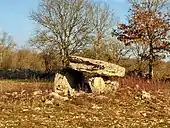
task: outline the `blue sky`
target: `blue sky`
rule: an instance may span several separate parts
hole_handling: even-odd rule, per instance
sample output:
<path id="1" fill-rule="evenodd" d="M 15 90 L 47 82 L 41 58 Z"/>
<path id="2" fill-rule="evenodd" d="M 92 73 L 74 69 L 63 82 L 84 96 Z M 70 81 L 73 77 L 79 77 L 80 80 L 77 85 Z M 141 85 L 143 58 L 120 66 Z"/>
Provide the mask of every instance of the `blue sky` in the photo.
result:
<path id="1" fill-rule="evenodd" d="M 20 46 L 24 46 L 33 32 L 34 32 L 35 24 L 34 26 L 33 21 L 29 20 L 29 13 L 33 10 L 37 9 L 38 5 L 38 4 L 40 0 L 0 0 L 0 31 L 4 31 L 8 33 L 9 33 L 9 35 L 13 36 L 15 43 L 16 43 Z M 108 3 L 111 9 L 113 9 L 117 17 L 120 17 L 120 21 L 125 22 L 126 17 L 128 9 L 128 4 L 127 0 L 93 0 L 99 2 L 104 2 Z"/>

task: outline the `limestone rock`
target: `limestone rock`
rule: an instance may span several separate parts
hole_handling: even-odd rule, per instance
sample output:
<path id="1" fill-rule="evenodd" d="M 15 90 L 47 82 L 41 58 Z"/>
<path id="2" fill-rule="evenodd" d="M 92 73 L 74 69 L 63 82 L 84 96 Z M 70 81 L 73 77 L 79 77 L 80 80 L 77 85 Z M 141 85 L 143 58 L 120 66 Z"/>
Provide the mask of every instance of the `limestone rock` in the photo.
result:
<path id="1" fill-rule="evenodd" d="M 111 84 L 113 90 L 116 91 L 118 90 L 119 86 L 120 86 L 118 81 L 112 81 Z"/>
<path id="2" fill-rule="evenodd" d="M 48 95 L 51 96 L 55 98 L 56 99 L 60 100 L 65 101 L 69 100 L 68 97 L 61 96 L 57 93 L 53 92 Z"/>
<path id="3" fill-rule="evenodd" d="M 71 95 L 73 95 L 74 91 L 69 84 L 65 76 L 62 75 L 58 73 L 56 73 L 54 83 L 54 92 L 62 92 L 65 94 L 63 95 L 68 95 L 68 93 Z"/>
<path id="4" fill-rule="evenodd" d="M 82 57 L 75 56 L 71 56 L 70 61 L 70 67 L 63 69 L 58 73 L 55 75 L 55 79 L 54 83 L 55 87 L 55 92 L 57 92 L 63 90 L 65 95 L 67 94 L 67 96 L 69 91 L 71 96 L 72 95 L 76 94 L 75 93 L 74 91 L 78 91 L 93 92 L 99 92 L 99 93 L 107 91 L 115 91 L 118 89 L 119 85 L 119 83 L 115 81 L 113 82 L 110 81 L 105 83 L 105 82 L 102 77 L 106 76 L 109 77 L 116 76 L 120 77 L 124 77 L 125 73 L 125 68 L 122 67 L 118 65 L 110 63 L 104 61 L 91 59 Z M 93 77 L 90 80 L 84 76 L 84 73 L 88 73 L 85 75 Z"/>
<path id="5" fill-rule="evenodd" d="M 125 68 L 118 65 L 103 61 L 99 60 L 97 60 L 81 57 L 75 56 L 71 56 L 70 60 L 70 64 L 73 69 L 79 70 L 87 73 L 100 75 L 101 76 L 115 76 L 124 77 L 125 75 Z"/>
<path id="6" fill-rule="evenodd" d="M 45 105 L 53 105 L 53 99 L 51 100 L 47 100 L 45 101 Z"/>
<path id="7" fill-rule="evenodd" d="M 139 91 L 135 97 L 135 99 L 145 100 L 149 100 L 154 97 L 150 94 L 150 93 L 143 90 L 144 91 Z"/>
<path id="8" fill-rule="evenodd" d="M 119 82 L 117 81 L 106 81 L 106 89 L 104 90 L 109 91 L 117 92 L 116 91 L 118 90 L 119 86 Z"/>
<path id="9" fill-rule="evenodd" d="M 36 90 L 38 91 L 34 91 L 33 94 L 34 96 L 38 95 L 42 95 L 42 90 Z"/>
<path id="10" fill-rule="evenodd" d="M 151 94 L 145 91 L 142 91 L 141 98 L 144 99 L 151 99 Z"/>
<path id="11" fill-rule="evenodd" d="M 88 80 L 82 71 L 80 71 L 73 69 L 69 67 L 68 67 L 66 68 L 65 68 L 59 71 L 59 73 L 60 73 L 65 76 L 71 88 L 76 89 L 74 90 L 78 92 L 80 91 L 84 91 L 90 93 L 92 92 L 90 87 L 89 84 Z"/>
<path id="12" fill-rule="evenodd" d="M 119 87 L 120 86 L 118 81 L 109 81 L 111 80 L 104 81 L 102 77 L 93 77 L 95 78 L 90 78 L 89 81 L 90 86 L 91 84 L 92 92 L 108 92 L 112 91 L 113 93 L 117 91 Z"/>
<path id="13" fill-rule="evenodd" d="M 95 77 L 92 81 L 91 83 L 92 91 L 95 92 L 104 92 L 105 88 L 105 83 L 103 79 L 104 78 L 99 77 Z"/>
<path id="14" fill-rule="evenodd" d="M 107 100 L 109 98 L 103 95 L 99 95 L 95 97 L 96 99 L 103 100 Z"/>
<path id="15" fill-rule="evenodd" d="M 98 110 L 103 108 L 95 104 L 93 104 L 92 109 L 98 109 Z"/>

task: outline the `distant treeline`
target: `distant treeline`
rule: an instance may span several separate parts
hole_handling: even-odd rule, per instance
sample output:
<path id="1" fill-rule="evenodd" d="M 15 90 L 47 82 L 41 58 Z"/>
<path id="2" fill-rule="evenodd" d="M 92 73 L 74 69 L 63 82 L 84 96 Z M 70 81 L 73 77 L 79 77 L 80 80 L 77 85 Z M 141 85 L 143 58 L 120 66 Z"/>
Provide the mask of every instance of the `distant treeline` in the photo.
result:
<path id="1" fill-rule="evenodd" d="M 10 51 L 5 51 L 4 54 L 0 54 L 0 78 L 7 78 L 14 79 L 19 78 L 23 79 L 27 78 L 31 79 L 36 78 L 47 77 L 42 74 L 45 73 L 53 72 L 61 68 L 60 56 L 49 54 L 47 54 L 45 59 L 45 55 L 39 52 L 29 49 L 24 48 L 19 50 L 15 49 L 14 49 Z M 128 58 L 126 59 L 121 59 L 117 62 L 116 62 L 116 58 L 114 59 L 115 56 L 110 59 L 112 57 L 108 56 L 103 56 L 106 54 L 103 54 L 105 53 L 101 54 L 101 59 L 105 61 L 116 63 L 122 66 L 126 68 L 127 71 L 140 70 L 139 67 L 142 67 L 141 63 L 140 66 L 137 61 L 138 60 Z M 170 62 L 157 61 L 154 66 L 154 77 L 157 78 L 169 78 L 170 76 Z M 87 51 L 87 50 L 79 54 L 81 56 L 93 58 L 93 52 L 91 51 Z M 147 69 L 143 70 L 141 71 L 147 73 Z M 50 59 L 50 56 L 54 56 L 53 58 L 51 57 Z M 145 66 L 145 64 L 142 65 Z"/>
<path id="2" fill-rule="evenodd" d="M 62 68 L 62 64 L 60 55 L 51 49 L 52 50 L 44 51 L 39 51 L 35 50 L 32 48 L 17 48 L 16 46 L 10 38 L 10 37 L 6 35 L 4 34 L 6 33 L 2 34 L 2 38 L 0 40 L 0 78 L 12 78 L 10 79 L 17 78 L 40 78 L 46 77 L 47 73 L 51 73 L 58 70 Z M 94 47 L 89 47 L 76 54 L 76 55 L 90 58 L 103 60 L 109 62 L 118 64 L 126 68 L 127 72 L 129 71 L 138 70 L 147 73 L 148 69 L 146 68 L 147 66 L 147 62 L 143 61 L 142 62 L 136 59 L 129 58 L 125 58 L 125 57 L 120 55 L 118 51 L 120 50 L 121 46 L 117 44 L 118 43 L 114 40 L 109 42 L 105 40 L 102 40 L 102 45 L 99 50 L 98 48 L 95 52 Z M 159 60 L 154 62 L 153 70 L 153 74 L 154 78 L 169 78 L 170 76 L 170 62 L 164 62 Z M 115 43 L 112 42 L 115 41 Z"/>

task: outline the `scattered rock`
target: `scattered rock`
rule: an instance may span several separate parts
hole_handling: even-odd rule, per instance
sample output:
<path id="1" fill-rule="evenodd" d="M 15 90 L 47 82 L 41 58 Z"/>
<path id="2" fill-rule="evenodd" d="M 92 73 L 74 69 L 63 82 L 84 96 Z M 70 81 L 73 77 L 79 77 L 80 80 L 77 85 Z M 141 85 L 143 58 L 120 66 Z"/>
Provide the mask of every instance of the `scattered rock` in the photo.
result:
<path id="1" fill-rule="evenodd" d="M 145 91 L 140 91 L 142 92 L 138 92 L 136 96 L 133 98 L 138 99 L 144 100 L 145 99 L 150 100 L 151 98 L 151 94 Z"/>
<path id="2" fill-rule="evenodd" d="M 18 95 L 18 92 L 13 92 L 12 95 L 12 97 L 14 97 Z"/>
<path id="3" fill-rule="evenodd" d="M 47 99 L 45 102 L 45 105 L 53 105 L 54 99 L 50 100 Z"/>
<path id="4" fill-rule="evenodd" d="M 34 96 L 39 95 L 43 94 L 42 93 L 42 90 L 36 90 L 38 91 L 34 91 L 33 94 Z"/>
<path id="5" fill-rule="evenodd" d="M 105 84 L 109 85 L 110 83 L 111 85 L 111 81 L 109 80 L 108 80 L 104 82 L 106 83 Z"/>
<path id="6" fill-rule="evenodd" d="M 144 99 L 151 99 L 151 94 L 145 91 L 142 91 L 141 98 Z"/>
<path id="7" fill-rule="evenodd" d="M 109 98 L 103 95 L 98 95 L 100 96 L 96 96 L 95 98 L 101 100 L 105 100 Z"/>
<path id="8" fill-rule="evenodd" d="M 48 95 L 51 96 L 55 98 L 56 99 L 64 101 L 68 101 L 69 100 L 68 97 L 64 97 L 59 95 L 58 93 L 53 92 Z"/>
<path id="9" fill-rule="evenodd" d="M 22 90 L 21 93 L 22 96 L 26 91 L 27 90 Z"/>
<path id="10" fill-rule="evenodd" d="M 114 89 L 114 91 L 117 91 L 120 86 L 118 81 L 114 81 L 112 85 Z"/>
<path id="11" fill-rule="evenodd" d="M 33 109 L 36 111 L 40 111 L 42 109 L 39 107 L 37 107 Z"/>
<path id="12" fill-rule="evenodd" d="M 97 109 L 98 110 L 103 108 L 98 106 L 99 105 L 93 104 L 92 109 Z"/>
<path id="13" fill-rule="evenodd" d="M 136 83 L 135 87 L 138 91 L 139 88 L 139 85 L 137 84 Z"/>

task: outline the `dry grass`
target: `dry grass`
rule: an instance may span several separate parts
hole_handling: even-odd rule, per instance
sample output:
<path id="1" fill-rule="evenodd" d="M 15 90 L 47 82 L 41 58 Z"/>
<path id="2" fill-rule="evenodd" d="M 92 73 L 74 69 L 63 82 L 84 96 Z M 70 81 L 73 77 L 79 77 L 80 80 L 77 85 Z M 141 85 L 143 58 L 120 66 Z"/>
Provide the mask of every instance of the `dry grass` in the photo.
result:
<path id="1" fill-rule="evenodd" d="M 169 85 L 165 83 L 160 83 L 156 82 L 150 83 L 140 80 L 130 78 L 121 80 L 121 86 L 115 94 L 111 92 L 106 94 L 83 94 L 77 97 L 73 97 L 67 101 L 62 101 L 56 100 L 51 104 L 46 102 L 52 100 L 48 96 L 52 88 L 51 84 L 47 83 L 30 82 L 14 81 L 0 81 L 1 90 L 0 105 L 0 127 L 7 127 L 28 128 L 32 127 L 39 128 L 54 128 L 52 127 L 59 128 L 111 128 L 139 128 L 158 127 L 156 128 L 170 127 L 170 92 Z M 151 94 L 151 99 L 141 99 L 141 92 L 143 89 Z"/>
<path id="2" fill-rule="evenodd" d="M 52 89 L 52 83 L 46 82 L 41 82 L 31 81 L 15 80 L 0 80 L 0 93 L 9 92 L 20 92 L 24 90 L 26 90 L 28 92 L 32 92 L 36 90 L 41 89 L 41 90 L 46 89 L 48 88 L 49 89 L 47 90 Z"/>

